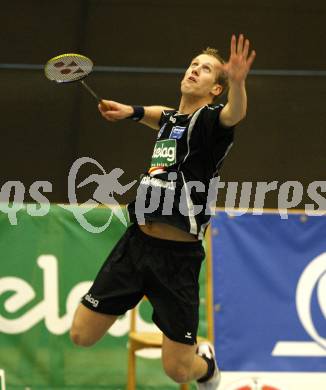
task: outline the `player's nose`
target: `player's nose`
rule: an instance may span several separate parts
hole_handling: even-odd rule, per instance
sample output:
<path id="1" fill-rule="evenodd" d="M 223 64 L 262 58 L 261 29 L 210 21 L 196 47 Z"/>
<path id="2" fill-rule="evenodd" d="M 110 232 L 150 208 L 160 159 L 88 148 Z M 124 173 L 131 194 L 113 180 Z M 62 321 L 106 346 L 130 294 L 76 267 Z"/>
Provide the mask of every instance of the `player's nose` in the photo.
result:
<path id="1" fill-rule="evenodd" d="M 200 68 L 198 68 L 198 65 L 197 67 L 192 69 L 191 74 L 197 76 L 199 76 Z"/>

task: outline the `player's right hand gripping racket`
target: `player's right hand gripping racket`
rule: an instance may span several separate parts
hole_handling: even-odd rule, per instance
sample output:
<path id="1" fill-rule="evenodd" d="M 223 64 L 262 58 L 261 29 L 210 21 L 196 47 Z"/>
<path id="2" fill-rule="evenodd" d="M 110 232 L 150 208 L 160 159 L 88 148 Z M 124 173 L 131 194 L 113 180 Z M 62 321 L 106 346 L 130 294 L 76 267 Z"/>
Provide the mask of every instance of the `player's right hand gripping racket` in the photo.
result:
<path id="1" fill-rule="evenodd" d="M 68 53 L 70 54 L 62 54 L 50 59 L 45 66 L 45 74 L 48 79 L 55 82 L 60 83 L 72 82 L 79 81 L 88 92 L 100 103 L 102 99 L 87 85 L 84 79 L 90 74 L 93 68 L 93 63 L 88 57 L 78 54 Z"/>

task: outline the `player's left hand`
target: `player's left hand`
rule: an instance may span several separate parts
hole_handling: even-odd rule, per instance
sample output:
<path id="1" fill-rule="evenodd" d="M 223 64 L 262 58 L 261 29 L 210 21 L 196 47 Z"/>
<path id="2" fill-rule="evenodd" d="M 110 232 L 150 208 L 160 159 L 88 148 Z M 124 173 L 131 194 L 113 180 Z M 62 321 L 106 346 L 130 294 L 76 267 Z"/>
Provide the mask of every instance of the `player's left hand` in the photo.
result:
<path id="1" fill-rule="evenodd" d="M 249 47 L 250 45 L 249 40 L 244 38 L 243 34 L 239 35 L 238 42 L 235 35 L 232 36 L 231 41 L 231 51 L 229 61 L 223 65 L 222 64 L 221 70 L 227 74 L 230 83 L 239 83 L 244 82 L 246 78 L 249 71 L 253 63 L 257 53 L 253 49 L 249 56 Z"/>

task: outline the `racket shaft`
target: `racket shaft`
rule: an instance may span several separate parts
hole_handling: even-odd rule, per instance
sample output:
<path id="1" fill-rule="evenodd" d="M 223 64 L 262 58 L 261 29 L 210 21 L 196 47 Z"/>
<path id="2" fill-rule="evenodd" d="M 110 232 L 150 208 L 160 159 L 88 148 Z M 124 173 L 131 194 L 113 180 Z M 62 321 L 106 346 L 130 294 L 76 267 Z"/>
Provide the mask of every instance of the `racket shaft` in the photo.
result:
<path id="1" fill-rule="evenodd" d="M 79 81 L 90 94 L 99 102 L 101 102 L 102 99 L 95 93 L 91 87 L 89 87 L 84 80 L 79 80 Z"/>

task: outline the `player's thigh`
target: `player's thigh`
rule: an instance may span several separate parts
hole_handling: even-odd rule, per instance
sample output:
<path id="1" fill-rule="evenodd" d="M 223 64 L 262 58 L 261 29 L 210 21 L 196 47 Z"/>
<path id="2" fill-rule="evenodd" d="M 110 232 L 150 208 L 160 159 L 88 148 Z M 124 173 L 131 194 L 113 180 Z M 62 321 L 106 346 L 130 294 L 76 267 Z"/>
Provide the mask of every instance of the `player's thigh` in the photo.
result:
<path id="1" fill-rule="evenodd" d="M 77 309 L 75 313 L 70 333 L 72 340 L 77 344 L 87 346 L 92 345 L 102 337 L 103 337 L 116 320 L 118 316 L 100 313 L 89 309 L 82 304 L 80 304 Z"/>
<path id="2" fill-rule="evenodd" d="M 190 370 L 193 364 L 195 356 L 197 346 L 196 344 L 192 345 L 182 343 L 174 341 L 170 339 L 165 335 L 163 335 L 162 356 L 162 361 L 164 369 L 168 373 L 175 370 L 179 368 L 182 370 Z"/>

